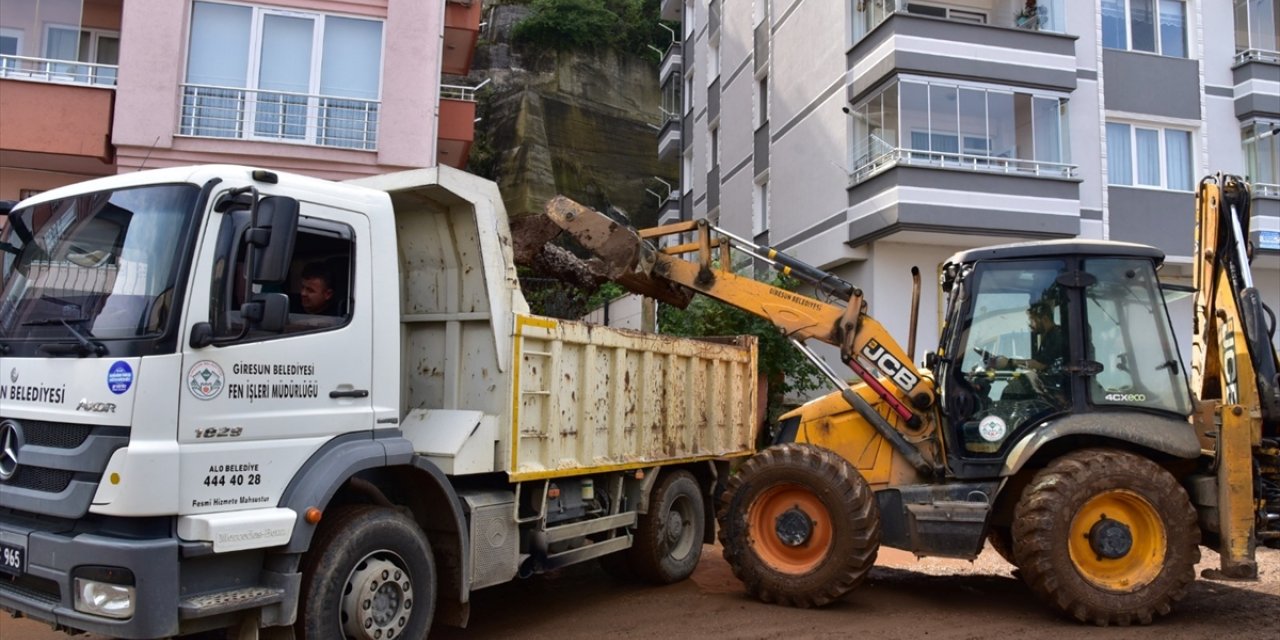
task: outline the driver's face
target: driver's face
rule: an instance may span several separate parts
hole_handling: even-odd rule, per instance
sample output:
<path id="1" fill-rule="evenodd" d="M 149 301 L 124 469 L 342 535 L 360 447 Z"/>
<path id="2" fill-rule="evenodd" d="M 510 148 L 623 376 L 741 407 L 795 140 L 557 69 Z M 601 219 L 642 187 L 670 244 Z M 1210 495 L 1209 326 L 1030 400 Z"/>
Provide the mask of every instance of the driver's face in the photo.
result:
<path id="1" fill-rule="evenodd" d="M 333 290 L 325 285 L 324 279 L 316 278 L 308 278 L 303 280 L 299 297 L 304 311 L 308 313 L 317 313 L 323 311 L 326 307 L 333 294 Z"/>

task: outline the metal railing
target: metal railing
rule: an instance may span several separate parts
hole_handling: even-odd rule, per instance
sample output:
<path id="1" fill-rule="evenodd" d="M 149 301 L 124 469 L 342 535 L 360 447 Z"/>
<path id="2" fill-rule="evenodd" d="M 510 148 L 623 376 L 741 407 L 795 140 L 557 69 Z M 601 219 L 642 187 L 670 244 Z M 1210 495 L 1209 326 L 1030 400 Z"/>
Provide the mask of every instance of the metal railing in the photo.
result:
<path id="1" fill-rule="evenodd" d="M 179 134 L 187 136 L 294 142 L 322 146 L 366 150 L 376 150 L 380 105 L 378 101 L 321 95 L 192 84 L 183 84 Z"/>
<path id="2" fill-rule="evenodd" d="M 1276 184 L 1262 183 L 1252 183 L 1253 197 L 1280 198 L 1280 185 Z"/>
<path id="3" fill-rule="evenodd" d="M 1260 49 L 1247 49 L 1236 53 L 1235 64 L 1243 64 L 1249 62 L 1257 62 L 1280 63 L 1280 52 Z"/>
<path id="4" fill-rule="evenodd" d="M 118 65 L 113 65 L 10 55 L 0 55 L 0 78 L 4 78 L 63 84 L 69 84 L 102 87 L 115 87 L 118 73 Z"/>
<path id="5" fill-rule="evenodd" d="M 476 102 L 476 93 L 490 82 L 490 79 L 486 79 L 478 85 L 474 86 L 442 84 L 440 88 L 440 98 L 472 102 Z"/>
<path id="6" fill-rule="evenodd" d="M 978 172 L 1065 178 L 1072 178 L 1078 176 L 1078 166 L 1065 163 L 1014 158 L 919 150 L 886 146 L 874 147 L 856 157 L 855 167 L 850 177 L 850 185 L 864 181 L 881 172 L 898 165 L 951 168 Z"/>

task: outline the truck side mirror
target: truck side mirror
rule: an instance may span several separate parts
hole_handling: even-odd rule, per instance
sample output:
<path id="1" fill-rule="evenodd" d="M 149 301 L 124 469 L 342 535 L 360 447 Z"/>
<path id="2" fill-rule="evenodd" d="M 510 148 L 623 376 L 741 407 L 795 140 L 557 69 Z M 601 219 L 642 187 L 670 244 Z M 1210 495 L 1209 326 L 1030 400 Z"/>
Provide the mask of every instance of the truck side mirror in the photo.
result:
<path id="1" fill-rule="evenodd" d="M 289 306 L 289 299 L 287 294 L 281 293 L 265 293 L 255 295 L 252 301 L 241 306 L 241 315 L 247 324 L 269 332 L 283 332 L 287 318 Z"/>
<path id="2" fill-rule="evenodd" d="M 268 196 L 262 198 L 257 204 L 252 223 L 246 237 L 251 247 L 254 270 L 252 281 L 258 284 L 277 284 L 286 280 L 293 254 L 298 218 L 299 205 L 296 199 L 279 196 Z"/>

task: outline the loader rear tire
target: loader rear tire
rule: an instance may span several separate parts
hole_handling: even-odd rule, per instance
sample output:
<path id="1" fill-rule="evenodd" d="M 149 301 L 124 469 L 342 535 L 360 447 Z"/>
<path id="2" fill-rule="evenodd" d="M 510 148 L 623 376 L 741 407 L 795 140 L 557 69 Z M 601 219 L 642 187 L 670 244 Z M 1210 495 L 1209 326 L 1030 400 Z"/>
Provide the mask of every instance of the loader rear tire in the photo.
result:
<path id="1" fill-rule="evenodd" d="M 664 472 L 650 496 L 648 512 L 638 518 L 633 545 L 630 550 L 630 565 L 637 576 L 650 583 L 669 584 L 683 580 L 690 576 L 696 568 L 701 556 L 705 524 L 705 503 L 697 480 L 687 471 Z"/>
<path id="2" fill-rule="evenodd" d="M 1194 568 L 1200 557 L 1197 516 L 1184 489 L 1168 471 L 1144 457 L 1112 449 L 1086 449 L 1063 455 L 1038 472 L 1027 487 L 1015 508 L 1013 527 L 1015 561 L 1030 588 L 1053 608 L 1080 621 L 1101 626 L 1151 623 L 1155 617 L 1167 614 L 1195 579 Z"/>
<path id="3" fill-rule="evenodd" d="M 790 443 L 768 448 L 748 460 L 729 481 L 719 511 L 720 535 L 725 559 L 750 594 L 762 601 L 804 608 L 824 606 L 853 590 L 863 581 L 874 564 L 880 541 L 880 520 L 876 498 L 858 471 L 838 454 L 809 444 Z"/>

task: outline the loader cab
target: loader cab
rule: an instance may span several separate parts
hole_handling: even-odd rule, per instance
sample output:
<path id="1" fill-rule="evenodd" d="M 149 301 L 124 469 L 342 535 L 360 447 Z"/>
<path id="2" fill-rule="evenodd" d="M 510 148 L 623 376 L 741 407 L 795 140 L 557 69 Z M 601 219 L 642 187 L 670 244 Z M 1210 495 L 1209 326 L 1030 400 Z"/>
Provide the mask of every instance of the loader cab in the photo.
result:
<path id="1" fill-rule="evenodd" d="M 1072 240 L 1000 246 L 961 252 L 944 265 L 942 286 L 947 296 L 946 323 L 933 369 L 942 389 L 942 407 L 950 427 L 947 435 L 952 471 L 963 477 L 992 476 L 1012 448 L 1030 434 L 1069 414 L 1146 412 L 1184 419 L 1191 410 L 1190 394 L 1156 273 L 1164 257 L 1160 250 L 1140 245 Z"/>

